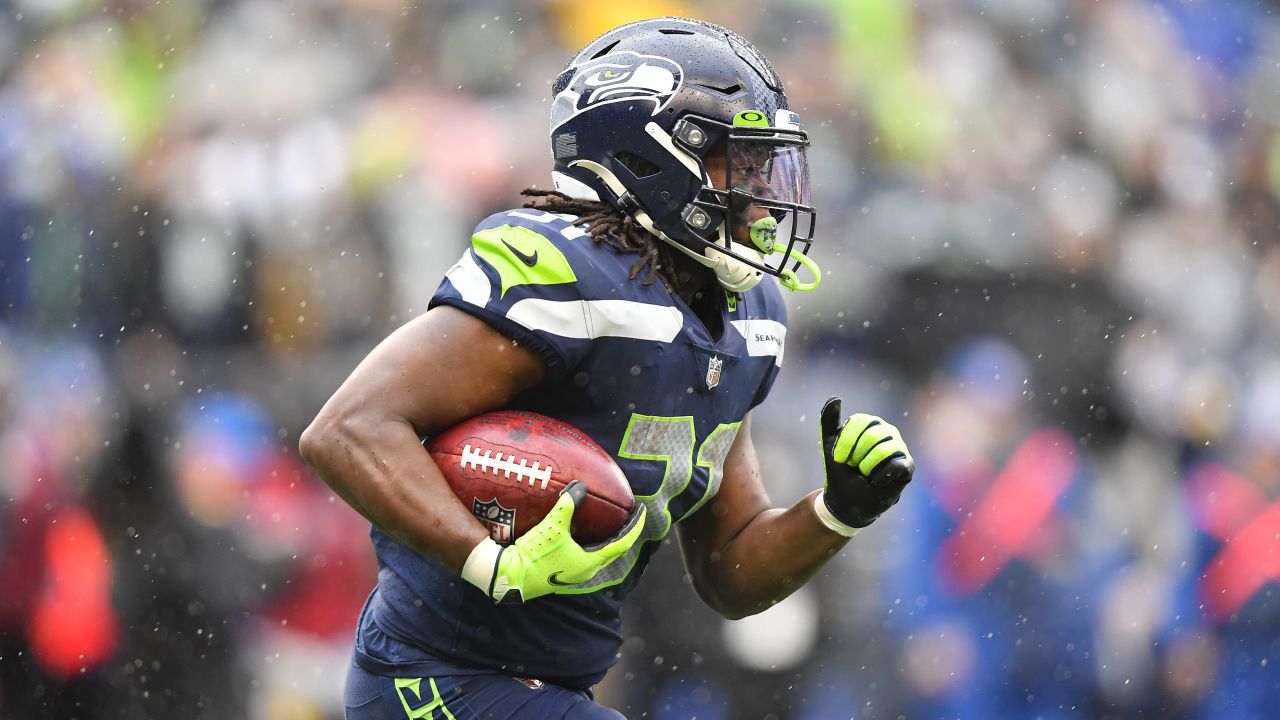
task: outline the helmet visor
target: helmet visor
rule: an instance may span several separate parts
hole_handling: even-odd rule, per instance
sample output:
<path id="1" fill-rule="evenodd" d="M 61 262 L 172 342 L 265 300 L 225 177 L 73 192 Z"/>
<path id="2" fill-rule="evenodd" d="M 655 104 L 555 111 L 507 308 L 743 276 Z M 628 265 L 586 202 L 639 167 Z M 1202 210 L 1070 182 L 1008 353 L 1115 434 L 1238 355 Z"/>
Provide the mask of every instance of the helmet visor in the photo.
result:
<path id="1" fill-rule="evenodd" d="M 736 139 L 730 141 L 725 186 L 735 190 L 746 191 L 759 199 L 797 205 L 810 205 L 810 189 L 806 150 L 803 146 L 791 144 L 775 144 L 755 139 Z"/>

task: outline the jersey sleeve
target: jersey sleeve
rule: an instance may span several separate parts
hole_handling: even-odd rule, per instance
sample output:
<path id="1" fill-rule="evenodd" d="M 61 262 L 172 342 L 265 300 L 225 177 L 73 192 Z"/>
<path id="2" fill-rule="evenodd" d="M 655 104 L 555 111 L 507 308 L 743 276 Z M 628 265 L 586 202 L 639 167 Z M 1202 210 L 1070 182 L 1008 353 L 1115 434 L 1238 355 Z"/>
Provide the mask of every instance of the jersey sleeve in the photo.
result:
<path id="1" fill-rule="evenodd" d="M 569 244 L 577 241 L 583 233 L 573 226 L 561 223 L 563 227 L 529 222 L 520 212 L 494 215 L 477 226 L 468 249 L 448 272 L 432 298 L 429 306 L 449 305 L 477 317 L 498 331 L 535 352 L 546 362 L 548 370 L 545 382 L 560 379 L 583 358 L 590 348 L 591 334 L 584 326 L 584 304 L 578 274 L 590 269 L 583 268 L 581 258 L 569 261 L 575 249 Z"/>

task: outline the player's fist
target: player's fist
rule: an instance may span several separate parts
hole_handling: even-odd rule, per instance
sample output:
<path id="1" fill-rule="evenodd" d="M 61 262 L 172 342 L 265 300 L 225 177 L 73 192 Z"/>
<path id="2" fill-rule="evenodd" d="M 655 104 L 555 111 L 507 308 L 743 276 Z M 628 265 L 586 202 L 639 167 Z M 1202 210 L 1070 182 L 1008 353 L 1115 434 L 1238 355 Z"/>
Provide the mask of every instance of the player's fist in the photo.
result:
<path id="1" fill-rule="evenodd" d="M 825 487 L 820 499 L 831 516 L 841 524 L 850 528 L 860 528 L 868 525 L 897 502 L 905 486 L 911 481 L 915 466 L 905 443 L 896 427 L 879 417 L 861 413 L 854 414 L 841 424 L 841 398 L 832 396 L 823 406 L 820 419 L 826 478 Z"/>
<path id="2" fill-rule="evenodd" d="M 643 529 L 646 507 L 640 503 L 628 521 L 613 538 L 597 545 L 583 547 L 571 537 L 570 526 L 574 511 L 587 495 L 586 485 L 576 480 L 563 489 L 555 505 L 544 518 L 509 546 L 504 547 L 487 538 L 474 548 L 462 571 L 462 577 L 478 587 L 498 603 L 524 602 L 548 594 L 569 592 L 576 585 L 590 579 L 602 568 L 628 552 L 638 540 Z"/>

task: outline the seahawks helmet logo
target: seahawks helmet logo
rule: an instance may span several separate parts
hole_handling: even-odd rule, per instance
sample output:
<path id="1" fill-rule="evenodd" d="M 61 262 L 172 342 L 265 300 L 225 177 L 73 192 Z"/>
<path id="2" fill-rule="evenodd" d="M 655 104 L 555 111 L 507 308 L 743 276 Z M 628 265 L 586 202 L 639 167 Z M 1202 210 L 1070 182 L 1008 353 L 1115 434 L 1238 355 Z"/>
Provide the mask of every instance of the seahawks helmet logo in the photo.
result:
<path id="1" fill-rule="evenodd" d="M 610 103 L 641 100 L 651 102 L 653 106 L 651 115 L 658 115 L 682 86 L 683 70 L 677 63 L 665 57 L 641 54 L 630 51 L 618 51 L 587 62 L 573 69 L 573 76 L 567 86 L 557 94 L 552 110 L 552 130 L 584 111 Z"/>

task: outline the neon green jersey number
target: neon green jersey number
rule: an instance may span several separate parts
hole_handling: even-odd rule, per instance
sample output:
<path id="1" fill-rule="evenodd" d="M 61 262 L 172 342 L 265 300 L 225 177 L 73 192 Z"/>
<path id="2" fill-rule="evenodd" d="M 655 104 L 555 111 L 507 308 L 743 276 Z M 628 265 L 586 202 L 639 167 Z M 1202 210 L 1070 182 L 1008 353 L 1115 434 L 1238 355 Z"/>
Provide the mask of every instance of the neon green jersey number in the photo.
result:
<path id="1" fill-rule="evenodd" d="M 590 580 L 578 586 L 573 592 L 592 592 L 621 582 L 630 572 L 638 559 L 644 542 L 658 542 L 667 535 L 672 525 L 697 510 L 717 492 L 723 477 L 723 465 L 741 423 L 719 424 L 697 448 L 694 420 L 691 416 L 668 417 L 633 414 L 626 429 L 618 455 L 626 459 L 662 462 L 666 465 L 662 480 L 656 492 L 650 495 L 637 496 L 637 500 L 647 506 L 647 516 L 640 540 L 625 554 L 599 572 Z M 697 449 L 696 465 L 708 469 L 708 484 L 703 494 L 680 518 L 673 518 L 669 508 L 671 502 L 688 488 L 695 463 L 694 449 Z"/>
<path id="2" fill-rule="evenodd" d="M 457 720 L 446 706 L 434 678 L 427 678 L 432 694 L 430 701 L 424 704 L 421 685 L 422 678 L 395 678 L 395 686 L 407 718 L 413 720 L 424 718 L 430 719 L 435 717 L 434 711 L 439 710 L 447 720 Z M 414 703 L 416 707 L 410 704 L 409 693 L 415 696 Z"/>

